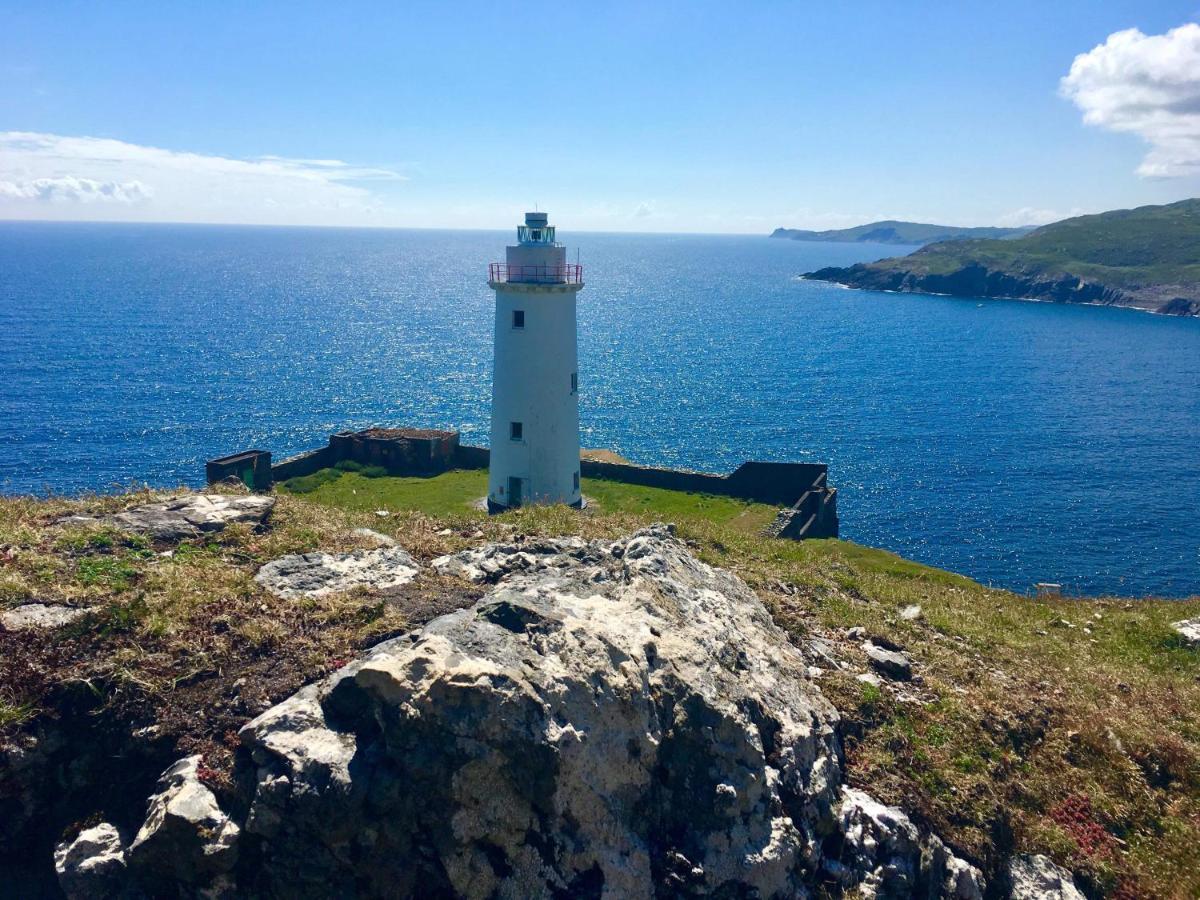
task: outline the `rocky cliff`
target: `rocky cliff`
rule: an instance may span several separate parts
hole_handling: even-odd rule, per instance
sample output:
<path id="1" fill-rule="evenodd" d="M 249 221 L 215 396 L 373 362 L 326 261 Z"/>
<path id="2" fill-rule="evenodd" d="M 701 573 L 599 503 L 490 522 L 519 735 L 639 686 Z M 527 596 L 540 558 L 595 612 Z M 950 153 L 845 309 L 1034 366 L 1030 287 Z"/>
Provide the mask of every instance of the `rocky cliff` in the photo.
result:
<path id="1" fill-rule="evenodd" d="M 142 827 L 126 843 L 116 827 L 103 822 L 58 848 L 61 885 L 71 897 L 140 895 L 306 897 L 350 896 L 569 897 L 802 897 L 814 890 L 852 890 L 862 896 L 981 898 L 986 887 L 980 872 L 897 810 L 843 785 L 838 714 L 810 677 L 807 663 L 740 578 L 700 562 L 661 525 L 616 542 L 546 540 L 523 546 L 493 545 L 434 560 L 435 571 L 493 586 L 474 606 L 436 619 L 418 631 L 391 640 L 254 719 L 242 729 L 235 792 L 222 809 L 198 777 L 198 758 L 182 760 L 163 774 Z"/>
<path id="2" fill-rule="evenodd" d="M 956 296 L 1025 299 L 1124 306 L 1173 315 L 1200 315 L 1200 200 L 1193 199 L 1160 206 L 1150 206 L 1071 218 L 1007 239 L 970 239 L 930 243 L 910 255 L 842 268 L 831 267 L 808 273 L 805 277 L 864 289 L 945 294 Z"/>
<path id="3" fill-rule="evenodd" d="M 921 272 L 918 267 L 906 268 L 903 259 L 855 265 L 846 268 L 829 267 L 805 274 L 806 279 L 832 282 L 859 289 L 934 294 L 974 298 L 1023 299 L 1129 307 L 1170 315 L 1200 315 L 1200 299 L 1192 288 L 1180 285 L 1166 285 L 1132 289 L 1111 286 L 1069 274 L 1013 271 L 990 267 L 978 262 L 969 262 L 949 272 Z"/>

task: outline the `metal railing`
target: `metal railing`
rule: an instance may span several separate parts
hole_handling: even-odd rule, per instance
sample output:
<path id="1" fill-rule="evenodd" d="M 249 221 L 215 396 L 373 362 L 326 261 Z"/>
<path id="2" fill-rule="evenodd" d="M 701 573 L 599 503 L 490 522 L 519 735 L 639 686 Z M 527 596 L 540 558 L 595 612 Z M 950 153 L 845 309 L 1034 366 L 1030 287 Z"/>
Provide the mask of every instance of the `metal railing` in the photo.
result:
<path id="1" fill-rule="evenodd" d="M 502 263 L 491 263 L 489 267 L 489 282 L 500 283 L 549 284 L 583 284 L 582 265 L 570 264 L 551 266 L 541 265 L 509 265 Z"/>

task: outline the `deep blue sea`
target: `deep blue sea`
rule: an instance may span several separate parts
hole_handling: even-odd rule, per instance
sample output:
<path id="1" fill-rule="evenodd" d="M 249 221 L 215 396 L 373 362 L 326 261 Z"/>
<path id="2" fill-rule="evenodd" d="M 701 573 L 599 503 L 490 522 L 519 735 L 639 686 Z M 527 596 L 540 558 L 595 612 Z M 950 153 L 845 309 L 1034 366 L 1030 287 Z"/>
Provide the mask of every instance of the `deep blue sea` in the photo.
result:
<path id="1" fill-rule="evenodd" d="M 611 448 L 638 462 L 721 472 L 747 459 L 826 461 L 838 496 L 844 537 L 1025 592 L 1037 581 L 1061 581 L 1075 592 L 1183 596 L 1200 590 L 1200 321 L 1103 308 L 857 292 L 797 279 L 801 271 L 905 252 L 905 248 L 792 242 L 760 237 L 575 234 L 559 231 L 573 255 L 578 247 L 588 286 L 580 297 L 581 414 L 584 446 Z M 501 259 L 508 232 L 308 229 L 199 226 L 0 223 L 0 493 L 104 491 L 133 483 L 201 485 L 204 459 L 254 446 L 285 455 L 323 444 L 330 432 L 380 423 L 460 428 L 467 442 L 487 443 L 492 295 L 486 286 L 486 263 Z"/>

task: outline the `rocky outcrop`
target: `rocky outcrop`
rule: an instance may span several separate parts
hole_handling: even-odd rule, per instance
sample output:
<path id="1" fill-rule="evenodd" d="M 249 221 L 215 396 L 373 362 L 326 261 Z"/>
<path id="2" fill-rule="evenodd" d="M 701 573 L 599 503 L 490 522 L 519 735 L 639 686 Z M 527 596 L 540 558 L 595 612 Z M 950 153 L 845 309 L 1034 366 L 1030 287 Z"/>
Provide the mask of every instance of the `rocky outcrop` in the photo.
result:
<path id="1" fill-rule="evenodd" d="M 186 893 L 234 890 L 239 896 L 302 897 L 359 896 L 506 898 L 701 896 L 777 898 L 806 897 L 818 885 L 833 884 L 867 897 L 905 896 L 911 887 L 930 897 L 978 898 L 983 885 L 979 873 L 904 816 L 842 785 L 836 712 L 809 676 L 807 664 L 744 581 L 698 561 L 664 526 L 613 542 L 546 540 L 483 547 L 433 561 L 434 570 L 494 585 L 476 605 L 436 619 L 417 632 L 382 643 L 361 658 L 267 711 L 242 728 L 233 799 L 237 826 L 216 808 L 191 759 L 168 771 L 128 857 L 133 878 L 166 880 Z"/>
<path id="2" fill-rule="evenodd" d="M 56 849 L 54 856 L 55 869 L 61 889 L 69 900 L 96 900 L 116 896 L 123 885 L 126 868 L 126 854 L 121 837 L 116 827 L 108 823 L 102 823 L 80 832 L 73 840 L 61 843 Z"/>
<path id="3" fill-rule="evenodd" d="M 386 545 L 372 550 L 358 550 L 343 554 L 313 553 L 289 555 L 265 564 L 257 574 L 255 580 L 274 594 L 285 598 L 318 597 L 359 587 L 382 589 L 398 587 L 411 581 L 418 574 L 419 566 L 406 551 L 398 547 Z"/>
<path id="4" fill-rule="evenodd" d="M 157 503 L 134 507 L 109 516 L 101 517 L 72 516 L 63 520 L 63 524 L 87 525 L 106 524 L 124 530 L 145 534 L 156 541 L 173 542 L 221 531 L 233 523 L 262 524 L 269 516 L 275 504 L 274 498 L 254 495 L 193 494 Z"/>
<path id="5" fill-rule="evenodd" d="M 1200 647 L 1200 617 L 1191 619 L 1178 621 L 1173 623 L 1172 627 L 1184 640 L 1189 645 L 1195 647 Z"/>
<path id="6" fill-rule="evenodd" d="M 181 760 L 164 772 L 149 802 L 147 816 L 128 850 L 128 864 L 144 885 L 160 885 L 169 890 L 194 888 L 212 891 L 223 886 L 237 859 L 239 828 L 220 808 L 212 792 L 199 778 L 200 756 L 192 756 Z"/>
<path id="7" fill-rule="evenodd" d="M 1085 896 L 1076 886 L 1070 872 L 1055 864 L 1044 855 L 1029 855 L 1012 858 L 1008 867 L 1009 900 L 1085 900 Z"/>
<path id="8" fill-rule="evenodd" d="M 948 272 L 927 272 L 916 266 L 907 269 L 901 260 L 885 260 L 877 263 L 862 263 L 847 267 L 828 267 L 803 275 L 805 279 L 827 281 L 865 290 L 938 294 L 969 298 L 1028 299 L 1065 303 L 1077 303 L 1131 307 L 1170 315 L 1200 315 L 1200 300 L 1193 296 L 1180 296 L 1169 286 L 1155 286 L 1142 289 L 1120 288 L 1062 273 L 1052 274 L 995 269 L 973 261 Z M 1179 291 L 1195 291 L 1185 286 L 1176 286 Z"/>
<path id="9" fill-rule="evenodd" d="M 0 612 L 0 626 L 9 631 L 46 630 L 62 627 L 75 621 L 87 614 L 91 610 L 60 605 L 36 603 L 29 603 Z"/>
<path id="10" fill-rule="evenodd" d="M 839 813 L 838 830 L 841 836 L 841 845 L 837 853 L 826 860 L 825 867 L 845 890 L 856 888 L 859 895 L 865 897 L 942 897 L 957 900 L 982 900 L 985 883 L 979 870 L 954 856 L 937 837 L 928 835 L 923 838 L 909 818 L 899 809 L 880 804 L 862 791 L 844 788 Z"/>

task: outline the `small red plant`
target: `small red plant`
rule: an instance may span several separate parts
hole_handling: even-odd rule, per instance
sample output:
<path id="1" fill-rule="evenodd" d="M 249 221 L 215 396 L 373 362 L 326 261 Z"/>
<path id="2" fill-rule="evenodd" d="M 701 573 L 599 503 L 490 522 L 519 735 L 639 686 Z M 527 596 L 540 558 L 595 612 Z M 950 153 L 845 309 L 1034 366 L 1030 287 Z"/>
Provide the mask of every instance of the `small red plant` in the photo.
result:
<path id="1" fill-rule="evenodd" d="M 330 665 L 331 669 L 336 670 L 340 669 L 348 664 L 348 660 L 340 658 L 335 658 L 330 661 Z"/>
<path id="2" fill-rule="evenodd" d="M 1078 846 L 1082 855 L 1089 858 L 1106 858 L 1112 856 L 1116 849 L 1116 839 L 1096 819 L 1090 799 L 1084 794 L 1073 794 L 1061 801 L 1050 813 L 1050 818 L 1066 830 Z"/>
<path id="3" fill-rule="evenodd" d="M 221 773 L 206 765 L 202 764 L 197 767 L 197 776 L 200 781 L 210 786 L 217 784 L 222 780 Z"/>

